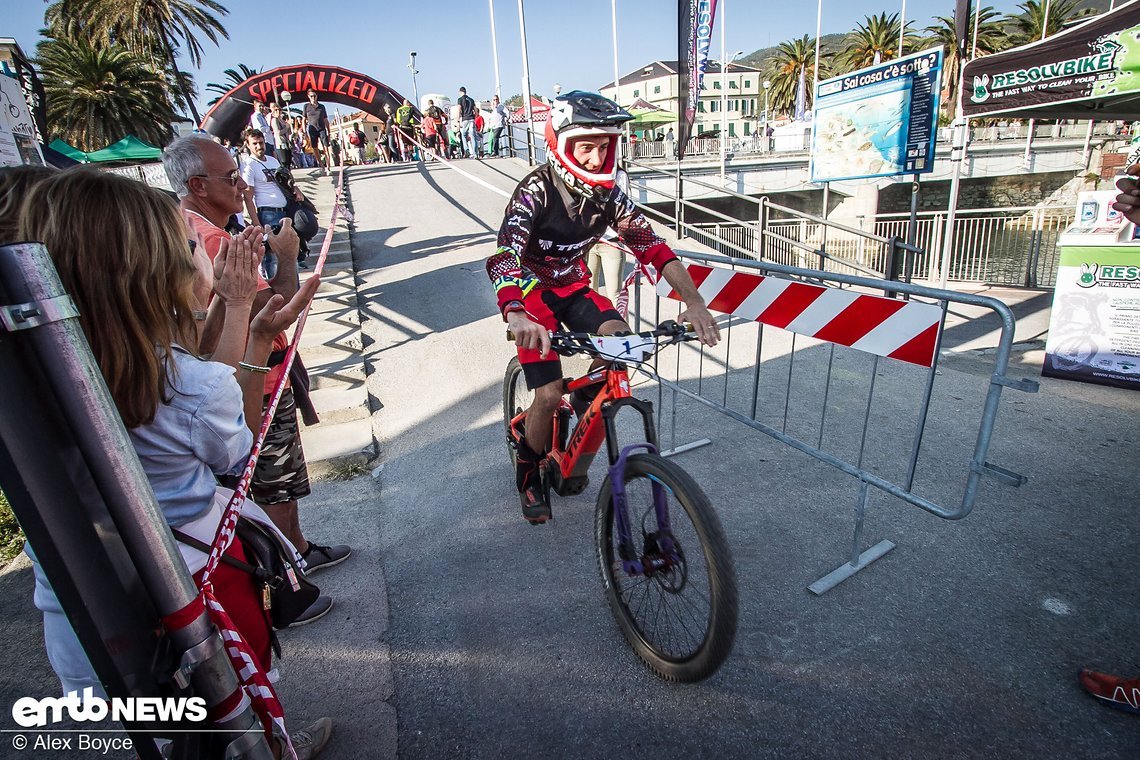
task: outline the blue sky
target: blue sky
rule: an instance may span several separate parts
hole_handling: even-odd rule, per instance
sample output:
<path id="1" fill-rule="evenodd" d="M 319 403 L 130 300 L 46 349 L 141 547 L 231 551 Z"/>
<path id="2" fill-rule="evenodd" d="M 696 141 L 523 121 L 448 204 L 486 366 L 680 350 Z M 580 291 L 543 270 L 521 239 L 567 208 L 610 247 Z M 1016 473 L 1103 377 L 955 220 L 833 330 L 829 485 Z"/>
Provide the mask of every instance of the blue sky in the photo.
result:
<path id="1" fill-rule="evenodd" d="M 357 0 L 325 0 L 321 2 L 220 0 L 231 12 L 222 20 L 231 37 L 218 47 L 206 46 L 201 69 L 193 72 L 201 90 L 207 82 L 222 80 L 222 72 L 241 63 L 262 69 L 299 63 L 334 64 L 367 74 L 411 97 L 412 91 L 408 51 L 416 50 L 419 93 L 435 92 L 455 96 L 458 86 L 466 86 L 472 96 L 487 99 L 494 91 L 494 77 L 489 0 L 438 0 L 408 4 L 388 2 L 370 3 Z M 524 0 L 532 91 L 549 96 L 555 82 L 567 89 L 596 89 L 613 79 L 611 0 Z M 726 50 L 748 52 L 816 31 L 816 3 L 808 0 L 721 0 L 727 32 Z M 676 59 L 676 4 L 669 0 L 617 0 L 619 69 L 623 75 L 654 59 Z M 494 0 L 500 78 L 503 97 L 521 92 L 522 63 L 517 0 Z M 46 4 L 41 0 L 7 0 L 0 28 L 0 36 L 14 37 L 27 53 L 33 54 Z M 823 34 L 850 31 L 867 15 L 900 11 L 901 2 L 886 3 L 881 0 L 823 0 Z M 921 28 L 931 23 L 934 16 L 952 14 L 955 0 L 907 0 L 905 14 Z M 999 12 L 1014 12 L 1017 2 L 988 0 Z M 712 56 L 719 57 L 721 18 L 717 19 Z"/>

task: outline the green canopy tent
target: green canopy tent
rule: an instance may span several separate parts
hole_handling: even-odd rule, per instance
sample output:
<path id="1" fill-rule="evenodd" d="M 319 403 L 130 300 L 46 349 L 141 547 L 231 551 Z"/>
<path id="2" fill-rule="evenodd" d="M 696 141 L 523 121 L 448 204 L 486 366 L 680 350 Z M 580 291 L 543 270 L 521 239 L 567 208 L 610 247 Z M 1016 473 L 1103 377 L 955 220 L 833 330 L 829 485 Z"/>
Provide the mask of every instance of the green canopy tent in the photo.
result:
<path id="1" fill-rule="evenodd" d="M 78 162 L 83 163 L 89 162 L 88 154 L 62 140 L 57 138 L 50 143 L 48 147 Z"/>
<path id="2" fill-rule="evenodd" d="M 635 114 L 630 124 L 635 127 L 649 127 L 662 125 L 677 122 L 678 118 L 677 114 L 671 111 L 665 110 L 653 110 Z"/>
<path id="3" fill-rule="evenodd" d="M 96 162 L 132 162 L 157 161 L 161 159 L 162 150 L 135 137 L 129 135 L 121 140 L 97 151 L 86 154 L 89 161 Z"/>

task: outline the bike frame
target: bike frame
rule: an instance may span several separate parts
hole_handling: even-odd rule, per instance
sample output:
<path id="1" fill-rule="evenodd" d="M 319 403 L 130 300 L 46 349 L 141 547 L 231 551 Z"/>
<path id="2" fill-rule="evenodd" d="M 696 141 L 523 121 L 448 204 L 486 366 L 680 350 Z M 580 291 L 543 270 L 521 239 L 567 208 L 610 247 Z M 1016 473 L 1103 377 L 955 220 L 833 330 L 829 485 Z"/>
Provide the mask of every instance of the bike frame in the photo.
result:
<path id="1" fill-rule="evenodd" d="M 582 388 L 602 384 L 595 398 L 579 420 L 566 445 L 562 446 L 563 434 L 562 427 L 569 416 L 570 406 L 564 397 L 553 417 L 551 452 L 547 455 L 557 468 L 563 482 L 576 478 L 583 480 L 604 439 L 606 443 L 615 520 L 623 569 L 629 575 L 651 575 L 655 572 L 667 570 L 680 561 L 672 537 L 664 486 L 654 480 L 652 487 L 658 528 L 656 539 L 660 553 L 652 557 L 639 555 L 634 540 L 626 502 L 624 473 L 627 459 L 636 450 L 643 449 L 656 454 L 659 450 L 651 403 L 632 397 L 627 367 L 623 363 L 615 362 L 609 366 L 600 368 L 565 384 L 564 396 Z M 624 407 L 631 407 L 642 416 L 646 440 L 619 449 L 615 421 L 616 414 Z M 524 412 L 512 419 L 512 429 L 527 416 Z"/>

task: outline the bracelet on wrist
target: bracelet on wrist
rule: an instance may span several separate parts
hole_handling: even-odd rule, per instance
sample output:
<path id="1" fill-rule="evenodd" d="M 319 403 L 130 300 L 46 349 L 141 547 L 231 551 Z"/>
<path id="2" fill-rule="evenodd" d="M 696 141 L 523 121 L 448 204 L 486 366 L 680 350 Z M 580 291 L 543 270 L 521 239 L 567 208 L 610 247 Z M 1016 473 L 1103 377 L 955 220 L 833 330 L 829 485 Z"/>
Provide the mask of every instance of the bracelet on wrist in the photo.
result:
<path id="1" fill-rule="evenodd" d="M 207 316 L 207 310 L 192 310 L 192 316 L 195 321 L 202 321 L 206 320 Z"/>
<path id="2" fill-rule="evenodd" d="M 239 368 L 244 369 L 250 372 L 260 374 L 266 374 L 270 371 L 271 367 L 267 366 L 261 366 L 248 363 L 244 361 L 239 361 L 238 366 Z"/>

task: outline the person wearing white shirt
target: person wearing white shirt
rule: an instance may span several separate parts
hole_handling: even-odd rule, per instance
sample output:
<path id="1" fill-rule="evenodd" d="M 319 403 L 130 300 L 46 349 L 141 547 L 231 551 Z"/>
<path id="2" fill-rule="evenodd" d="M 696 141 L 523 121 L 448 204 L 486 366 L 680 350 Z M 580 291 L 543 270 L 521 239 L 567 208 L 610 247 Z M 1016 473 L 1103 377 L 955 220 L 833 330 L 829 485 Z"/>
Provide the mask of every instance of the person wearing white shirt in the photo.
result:
<path id="1" fill-rule="evenodd" d="M 266 152 L 266 136 L 257 129 L 248 129 L 245 135 L 245 141 L 249 154 L 241 156 L 240 173 L 247 187 L 244 194 L 247 222 L 267 228 L 271 227 L 285 217 L 288 198 L 274 179 L 274 174 L 281 164 Z"/>
<path id="2" fill-rule="evenodd" d="M 269 116 L 268 117 L 269 108 L 267 103 L 263 101 L 254 101 L 254 111 L 250 119 L 250 127 L 261 132 L 264 137 L 265 143 L 265 153 L 271 157 L 275 157 L 276 153 L 276 141 Z"/>

